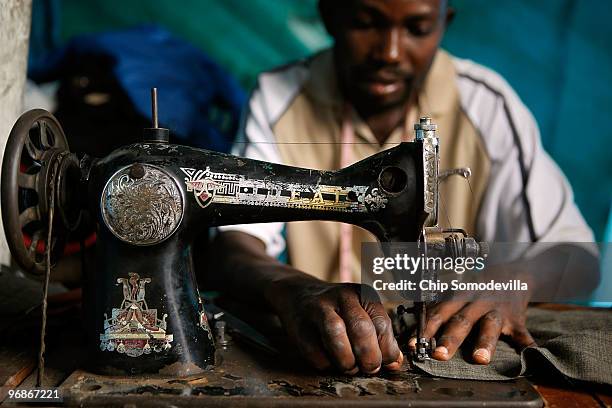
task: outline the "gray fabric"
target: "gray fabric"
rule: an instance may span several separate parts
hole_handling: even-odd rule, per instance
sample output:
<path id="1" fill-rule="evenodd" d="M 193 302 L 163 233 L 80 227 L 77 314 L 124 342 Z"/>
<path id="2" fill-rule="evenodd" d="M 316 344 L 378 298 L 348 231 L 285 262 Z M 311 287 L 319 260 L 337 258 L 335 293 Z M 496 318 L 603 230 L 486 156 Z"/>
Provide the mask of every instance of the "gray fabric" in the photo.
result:
<path id="1" fill-rule="evenodd" d="M 612 385 L 612 311 L 607 310 L 595 311 L 552 311 L 534 308 L 529 308 L 527 326 L 539 347 L 529 348 L 519 354 L 507 343 L 503 341 L 499 342 L 492 362 L 487 366 L 470 363 L 472 349 L 466 348 L 463 354 L 461 349 L 449 362 L 430 360 L 414 365 L 431 375 L 449 378 L 485 380 L 506 380 L 529 374 L 549 376 L 555 371 L 571 379 L 602 384 Z"/>

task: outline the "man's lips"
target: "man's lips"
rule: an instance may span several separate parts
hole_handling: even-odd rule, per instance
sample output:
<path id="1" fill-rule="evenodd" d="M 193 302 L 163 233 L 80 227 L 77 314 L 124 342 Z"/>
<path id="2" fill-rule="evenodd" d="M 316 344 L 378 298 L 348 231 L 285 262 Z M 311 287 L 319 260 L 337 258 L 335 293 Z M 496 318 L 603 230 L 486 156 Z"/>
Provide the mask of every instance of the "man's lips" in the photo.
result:
<path id="1" fill-rule="evenodd" d="M 405 82 L 408 77 L 382 73 L 380 74 L 366 76 L 365 79 L 366 82 L 381 83 L 390 84 L 400 82 Z"/>
<path id="2" fill-rule="evenodd" d="M 404 72 L 389 71 L 381 70 L 383 71 L 368 72 L 364 72 L 360 75 L 361 79 L 360 81 L 362 89 L 366 90 L 369 94 L 383 96 L 399 92 L 406 87 L 407 83 L 411 80 L 411 76 L 403 73 Z"/>
<path id="3" fill-rule="evenodd" d="M 389 94 L 394 93 L 405 87 L 405 80 L 404 78 L 376 77 L 372 77 L 367 79 L 363 82 L 367 90 L 371 93 L 377 95 L 385 95 Z"/>
<path id="4" fill-rule="evenodd" d="M 391 94 L 396 92 L 403 88 L 404 84 L 403 82 L 388 83 L 370 82 L 367 87 L 370 93 L 381 96 Z"/>

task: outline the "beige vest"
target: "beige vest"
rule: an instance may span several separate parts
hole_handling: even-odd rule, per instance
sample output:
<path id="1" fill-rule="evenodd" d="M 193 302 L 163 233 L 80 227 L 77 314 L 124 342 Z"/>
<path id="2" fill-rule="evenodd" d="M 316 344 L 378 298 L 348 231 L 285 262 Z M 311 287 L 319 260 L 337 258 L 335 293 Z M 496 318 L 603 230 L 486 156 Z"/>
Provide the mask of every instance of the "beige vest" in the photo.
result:
<path id="1" fill-rule="evenodd" d="M 453 63 L 449 55 L 443 51 L 438 51 L 416 106 L 409 112 L 406 123 L 409 129 L 421 114 L 431 116 L 439 131 L 441 160 L 440 170 L 470 166 L 473 175 L 469 183 L 458 177 L 450 177 L 440 185 L 439 223 L 442 227 L 464 228 L 470 234 L 475 234 L 475 222 L 482 197 L 488 180 L 490 164 L 480 136 L 465 114 L 461 111 Z M 319 55 L 312 60 L 310 79 L 273 128 L 283 163 L 294 166 L 317 169 L 336 169 L 340 167 L 340 149 L 343 102 L 336 85 L 331 51 Z M 286 239 L 290 263 L 296 268 L 327 281 L 338 281 L 340 224 L 326 221 L 288 223 Z M 352 116 L 356 143 L 352 148 L 352 161 L 358 161 L 400 142 L 407 129 L 399 128 L 394 131 L 384 146 L 380 146 L 369 128 L 357 115 Z M 353 227 L 353 245 L 352 274 L 354 283 L 360 281 L 360 258 L 361 242 L 374 241 L 372 234 L 358 227 Z M 318 142 L 311 144 L 290 144 L 296 141 Z"/>

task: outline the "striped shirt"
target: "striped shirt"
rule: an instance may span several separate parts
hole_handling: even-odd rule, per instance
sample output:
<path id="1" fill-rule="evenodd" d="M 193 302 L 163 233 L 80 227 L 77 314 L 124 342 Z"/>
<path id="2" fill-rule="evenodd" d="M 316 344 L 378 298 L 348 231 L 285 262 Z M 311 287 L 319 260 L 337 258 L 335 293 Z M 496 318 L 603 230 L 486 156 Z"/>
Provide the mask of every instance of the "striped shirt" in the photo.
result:
<path id="1" fill-rule="evenodd" d="M 381 147 L 367 125 L 354 110 L 350 118 L 356 143 L 351 148 L 353 161 L 360 160 L 412 137 L 410 129 L 419 116 L 429 115 L 438 126 L 440 141 L 440 170 L 468 167 L 473 171 L 469 183 L 458 177 L 451 177 L 440 183 L 440 226 L 445 227 L 460 227 L 480 240 L 495 242 L 593 242 L 593 236 L 574 202 L 571 187 L 562 172 L 542 147 L 538 127 L 532 115 L 506 81 L 493 71 L 471 61 L 457 58 L 439 49 L 416 103 L 409 111 L 404 126 L 395 130 Z M 294 166 L 317 169 L 336 169 L 340 167 L 340 147 L 342 122 L 345 117 L 344 103 L 336 83 L 331 50 L 326 50 L 308 59 L 259 75 L 258 85 L 252 94 L 233 153 L 245 157 Z M 290 264 L 296 268 L 328 281 L 338 281 L 339 223 L 311 221 L 227 226 L 219 229 L 244 231 L 262 240 L 269 254 L 275 257 L 287 250 Z M 374 240 L 373 235 L 355 226 L 352 234 L 353 260 L 353 281 L 359 281 L 359 258 L 361 242 Z"/>

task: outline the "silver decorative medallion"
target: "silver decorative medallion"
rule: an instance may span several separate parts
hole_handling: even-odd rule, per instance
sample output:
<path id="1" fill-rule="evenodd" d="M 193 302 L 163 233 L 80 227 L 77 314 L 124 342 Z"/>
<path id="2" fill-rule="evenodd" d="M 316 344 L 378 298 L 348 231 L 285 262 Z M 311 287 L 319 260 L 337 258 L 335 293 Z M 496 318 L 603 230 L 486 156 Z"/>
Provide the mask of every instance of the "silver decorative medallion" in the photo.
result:
<path id="1" fill-rule="evenodd" d="M 125 242 L 136 245 L 151 245 L 159 243 L 169 237 L 178 227 L 182 218 L 184 209 L 182 196 L 176 181 L 167 173 L 158 167 L 146 164 L 134 164 L 118 171 L 108 181 L 103 191 L 101 199 L 101 208 L 103 219 L 106 225 L 116 237 Z"/>

